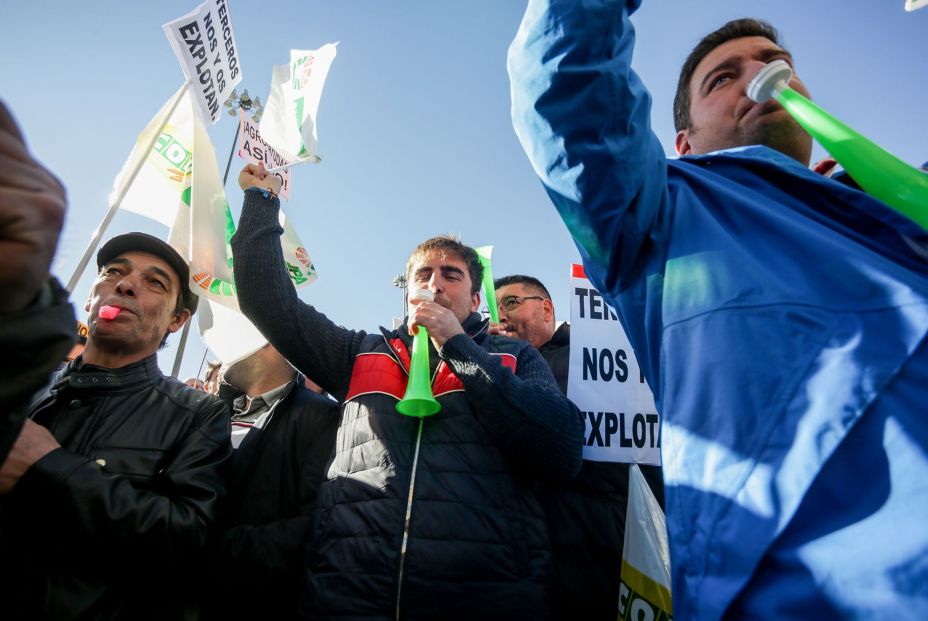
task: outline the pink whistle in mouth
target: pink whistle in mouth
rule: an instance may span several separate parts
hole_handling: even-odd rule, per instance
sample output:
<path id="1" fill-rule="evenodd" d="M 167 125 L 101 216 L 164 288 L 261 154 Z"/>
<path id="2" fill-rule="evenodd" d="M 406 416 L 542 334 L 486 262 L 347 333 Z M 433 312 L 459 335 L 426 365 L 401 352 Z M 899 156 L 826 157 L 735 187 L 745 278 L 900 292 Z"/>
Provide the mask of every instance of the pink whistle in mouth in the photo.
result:
<path id="1" fill-rule="evenodd" d="M 99 311 L 99 317 L 106 320 L 113 320 L 120 314 L 121 310 L 119 307 L 109 306 L 102 306 Z"/>

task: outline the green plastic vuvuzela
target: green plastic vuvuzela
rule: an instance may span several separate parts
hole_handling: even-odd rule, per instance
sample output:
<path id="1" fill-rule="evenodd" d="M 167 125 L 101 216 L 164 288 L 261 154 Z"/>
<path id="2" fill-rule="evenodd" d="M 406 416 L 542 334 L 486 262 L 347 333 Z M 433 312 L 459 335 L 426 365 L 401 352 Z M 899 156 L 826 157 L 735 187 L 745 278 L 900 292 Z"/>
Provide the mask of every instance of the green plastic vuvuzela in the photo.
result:
<path id="1" fill-rule="evenodd" d="M 765 65 L 750 82 L 747 89 L 747 96 L 760 104 L 774 97 L 799 124 L 833 156 L 864 191 L 898 211 L 928 230 L 928 174 L 906 163 L 837 119 L 823 109 L 788 86 L 793 71 L 785 61 L 779 60 Z"/>
<path id="2" fill-rule="evenodd" d="M 474 248 L 483 267 L 483 283 L 482 283 L 490 318 L 493 323 L 499 323 L 498 310 L 496 302 L 494 278 L 492 272 L 491 258 L 493 245 Z"/>
<path id="3" fill-rule="evenodd" d="M 399 413 L 409 416 L 421 418 L 435 414 L 441 410 L 441 406 L 434 397 L 431 388 L 429 356 L 429 339 L 427 329 L 420 325 L 417 332 L 414 336 L 410 360 L 407 388 L 403 398 L 396 405 L 396 409 Z M 411 294 L 411 299 L 434 301 L 434 297 L 431 291 L 423 289 L 418 289 Z"/>

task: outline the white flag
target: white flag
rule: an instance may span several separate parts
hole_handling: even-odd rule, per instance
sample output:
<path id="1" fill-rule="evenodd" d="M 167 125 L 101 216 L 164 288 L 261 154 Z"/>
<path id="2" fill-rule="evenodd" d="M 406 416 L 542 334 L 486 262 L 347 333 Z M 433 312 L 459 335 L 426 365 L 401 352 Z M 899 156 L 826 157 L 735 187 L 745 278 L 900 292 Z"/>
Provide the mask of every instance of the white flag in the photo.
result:
<path id="1" fill-rule="evenodd" d="M 669 549 L 664 514 L 637 464 L 633 464 L 629 470 L 627 513 L 620 581 L 618 608 L 618 619 L 648 619 L 656 621 L 667 621 L 672 619 L 672 598 Z"/>
<path id="2" fill-rule="evenodd" d="M 199 295 L 238 311 L 238 305 L 232 270 L 231 238 L 236 228 L 226 198 L 216 159 L 215 151 L 204 126 L 195 119 L 193 171 L 190 198 L 190 228 L 189 249 L 191 287 Z"/>
<path id="3" fill-rule="evenodd" d="M 120 208 L 153 219 L 170 227 L 174 224 L 184 179 L 192 163 L 193 127 L 193 114 L 191 101 L 186 83 L 162 107 L 137 138 L 136 143 L 128 159 L 117 176 L 110 197 L 111 206 L 122 196 Z M 147 145 L 153 145 L 151 149 L 146 152 Z"/>
<path id="4" fill-rule="evenodd" d="M 163 29 L 196 96 L 198 107 L 203 118 L 215 123 L 221 118 L 223 104 L 229 97 L 233 89 L 242 79 L 242 75 L 227 0 L 207 0 L 191 12 L 173 21 L 163 25 Z"/>
<path id="5" fill-rule="evenodd" d="M 198 308 L 199 317 L 198 326 L 202 339 L 224 364 L 231 364 L 248 356 L 262 348 L 268 342 L 264 337 L 244 315 L 225 306 L 208 300 L 202 300 Z"/>
<path id="6" fill-rule="evenodd" d="M 288 160 L 308 160 L 318 163 L 321 159 L 317 152 L 316 120 L 321 95 L 330 66 L 336 55 L 336 44 L 327 44 L 317 50 L 291 50 L 291 61 L 289 65 L 279 65 L 274 67 L 269 97 L 260 125 L 260 131 L 265 140 Z"/>

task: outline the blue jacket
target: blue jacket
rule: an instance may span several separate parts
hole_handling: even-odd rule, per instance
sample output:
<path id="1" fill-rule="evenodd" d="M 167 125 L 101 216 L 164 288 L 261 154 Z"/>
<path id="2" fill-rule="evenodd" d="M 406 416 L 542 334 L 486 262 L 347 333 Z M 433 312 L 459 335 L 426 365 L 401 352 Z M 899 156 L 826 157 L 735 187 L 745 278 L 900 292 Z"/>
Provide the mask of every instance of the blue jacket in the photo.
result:
<path id="1" fill-rule="evenodd" d="M 867 195 L 817 175 L 777 152 L 758 146 L 669 161 L 649 127 L 650 97 L 630 65 L 635 34 L 628 18 L 639 2 L 610 0 L 531 0 L 509 58 L 515 129 L 538 175 L 577 243 L 590 279 L 618 310 L 664 417 L 662 449 L 676 619 L 760 618 L 928 618 L 928 522 L 924 518 L 928 500 L 928 339 L 928 236 L 918 226 Z"/>

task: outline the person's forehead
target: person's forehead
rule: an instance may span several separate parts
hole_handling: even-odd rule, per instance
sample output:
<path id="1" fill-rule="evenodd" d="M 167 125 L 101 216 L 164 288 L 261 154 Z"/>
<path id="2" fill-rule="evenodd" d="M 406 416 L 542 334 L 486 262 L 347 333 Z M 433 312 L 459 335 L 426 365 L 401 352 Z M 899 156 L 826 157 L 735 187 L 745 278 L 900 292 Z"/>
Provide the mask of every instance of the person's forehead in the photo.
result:
<path id="1" fill-rule="evenodd" d="M 521 283 L 510 283 L 499 288 L 496 291 L 497 298 L 501 298 L 507 296 L 518 296 L 523 297 L 534 293 L 525 285 Z"/>
<path id="2" fill-rule="evenodd" d="M 176 285 L 179 284 L 179 277 L 172 266 L 167 262 L 156 255 L 141 251 L 128 251 L 118 255 L 108 262 L 107 265 L 119 262 L 128 262 L 134 269 L 141 270 L 147 270 L 156 268 L 168 274 L 172 284 Z"/>
<path id="3" fill-rule="evenodd" d="M 702 77 L 721 63 L 727 60 L 740 58 L 747 59 L 753 58 L 762 52 L 769 50 L 783 51 L 781 47 L 765 37 L 759 36 L 733 38 L 711 50 L 697 65 L 691 79 L 691 87 L 696 88 Z"/>
<path id="4" fill-rule="evenodd" d="M 451 252 L 440 250 L 433 250 L 422 254 L 414 261 L 412 269 L 413 273 L 423 268 L 436 269 L 443 267 L 452 267 L 460 269 L 466 273 L 467 269 L 466 262 L 456 254 Z"/>

